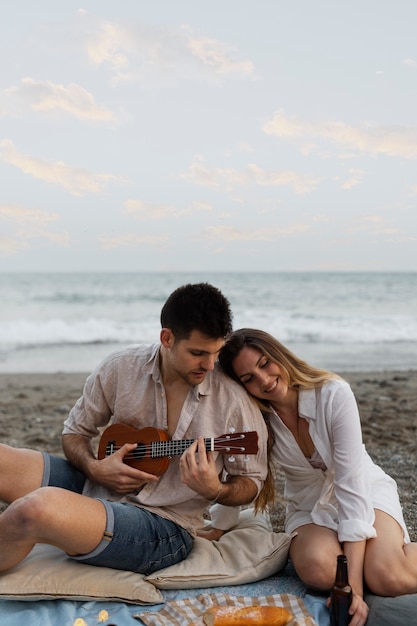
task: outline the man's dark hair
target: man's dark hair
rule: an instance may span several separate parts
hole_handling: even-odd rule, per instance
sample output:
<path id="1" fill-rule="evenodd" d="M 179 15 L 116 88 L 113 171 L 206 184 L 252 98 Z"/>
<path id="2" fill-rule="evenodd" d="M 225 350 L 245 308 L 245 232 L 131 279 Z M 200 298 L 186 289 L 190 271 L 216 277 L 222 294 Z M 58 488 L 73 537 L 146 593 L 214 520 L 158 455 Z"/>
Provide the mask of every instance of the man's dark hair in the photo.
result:
<path id="1" fill-rule="evenodd" d="M 178 288 L 169 296 L 162 309 L 160 318 L 162 328 L 168 328 L 172 330 L 176 340 L 187 339 L 194 329 L 212 339 L 223 338 L 232 331 L 232 314 L 229 302 L 219 289 L 207 283 L 199 283 L 197 284 L 187 284 Z"/>

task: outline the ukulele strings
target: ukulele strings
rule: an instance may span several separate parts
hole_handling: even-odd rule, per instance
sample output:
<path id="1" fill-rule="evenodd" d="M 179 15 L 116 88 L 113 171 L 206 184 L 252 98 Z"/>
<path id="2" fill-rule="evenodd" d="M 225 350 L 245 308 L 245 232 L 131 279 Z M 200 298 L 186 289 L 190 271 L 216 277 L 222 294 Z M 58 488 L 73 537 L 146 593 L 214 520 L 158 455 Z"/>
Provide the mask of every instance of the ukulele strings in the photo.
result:
<path id="1" fill-rule="evenodd" d="M 181 455 L 196 440 L 172 440 L 156 442 L 145 444 L 137 442 L 139 447 L 127 453 L 123 458 L 128 459 L 157 458 L 175 456 Z M 231 445 L 234 441 L 242 441 L 246 436 L 242 433 L 236 435 L 226 435 L 215 439 L 209 438 L 204 438 L 205 447 L 207 451 L 223 451 L 227 453 L 231 452 L 237 454 L 246 452 L 245 446 Z M 119 445 L 112 444 L 107 446 L 106 451 L 107 456 L 120 449 L 125 444 Z"/>

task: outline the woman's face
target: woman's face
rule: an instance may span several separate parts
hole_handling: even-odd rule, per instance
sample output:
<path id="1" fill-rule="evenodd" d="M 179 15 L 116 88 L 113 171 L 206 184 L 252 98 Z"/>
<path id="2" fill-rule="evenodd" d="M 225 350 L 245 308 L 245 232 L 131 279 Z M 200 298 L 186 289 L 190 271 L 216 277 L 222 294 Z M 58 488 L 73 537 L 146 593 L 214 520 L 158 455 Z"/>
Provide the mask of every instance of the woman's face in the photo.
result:
<path id="1" fill-rule="evenodd" d="M 283 400 L 287 394 L 288 390 L 288 383 L 279 365 L 271 361 L 256 348 L 245 346 L 232 363 L 233 370 L 240 381 L 249 393 L 257 398 L 271 402 L 279 402 Z"/>

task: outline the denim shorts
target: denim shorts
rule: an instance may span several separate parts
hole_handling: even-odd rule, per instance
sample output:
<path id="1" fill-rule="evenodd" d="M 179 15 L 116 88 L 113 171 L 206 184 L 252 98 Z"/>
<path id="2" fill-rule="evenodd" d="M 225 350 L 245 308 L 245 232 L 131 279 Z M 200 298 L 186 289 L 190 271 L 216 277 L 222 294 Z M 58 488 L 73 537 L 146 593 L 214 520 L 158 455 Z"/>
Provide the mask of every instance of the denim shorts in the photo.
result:
<path id="1" fill-rule="evenodd" d="M 106 510 L 107 520 L 106 527 L 102 540 L 91 553 L 70 558 L 89 564 L 132 571 L 146 575 L 179 562 L 189 554 L 193 544 L 192 536 L 182 527 L 143 508 L 124 502 L 114 502 L 100 499 Z M 44 471 L 42 486 L 54 486 L 81 493 L 85 482 L 85 476 L 74 467 L 67 460 L 44 453 Z"/>

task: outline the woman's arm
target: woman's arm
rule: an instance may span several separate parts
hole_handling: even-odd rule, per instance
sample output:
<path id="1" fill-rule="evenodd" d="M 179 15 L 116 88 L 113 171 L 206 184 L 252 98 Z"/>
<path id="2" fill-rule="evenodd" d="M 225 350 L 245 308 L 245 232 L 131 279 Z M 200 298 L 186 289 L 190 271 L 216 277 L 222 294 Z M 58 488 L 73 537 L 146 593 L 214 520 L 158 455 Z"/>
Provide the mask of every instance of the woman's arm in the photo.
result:
<path id="1" fill-rule="evenodd" d="M 216 503 L 210 507 L 209 511 L 211 523 L 205 528 L 197 532 L 198 536 L 206 538 L 210 540 L 218 540 L 226 532 L 236 525 L 239 521 L 240 507 L 232 507 Z"/>
<path id="2" fill-rule="evenodd" d="M 363 444 L 360 419 L 355 397 L 347 382 L 334 387 L 325 404 L 326 421 L 330 437 L 329 443 L 330 447 L 331 461 L 334 471 L 334 490 L 338 505 L 338 538 L 341 543 L 348 541 L 356 542 L 374 537 L 376 533 L 373 527 L 374 519 L 374 514 L 369 476 L 364 466 L 366 455 Z"/>
<path id="3" fill-rule="evenodd" d="M 374 513 L 371 501 L 371 493 L 369 479 L 363 466 L 365 456 L 359 412 L 354 395 L 348 383 L 338 386 L 327 408 L 331 426 L 330 430 L 334 469 L 334 487 L 338 505 L 339 516 L 338 537 L 348 561 L 349 582 L 352 589 L 352 600 L 349 612 L 355 616 L 354 623 L 365 624 L 369 609 L 363 598 L 363 574 L 366 540 L 376 535 L 373 527 Z"/>
<path id="4" fill-rule="evenodd" d="M 366 545 L 366 540 L 355 542 L 344 542 L 344 554 L 346 555 L 348 563 L 348 571 L 349 583 L 352 588 L 352 600 L 349 613 L 356 616 L 363 624 L 366 621 L 369 609 L 363 598 L 363 577 L 364 557 Z"/>

